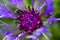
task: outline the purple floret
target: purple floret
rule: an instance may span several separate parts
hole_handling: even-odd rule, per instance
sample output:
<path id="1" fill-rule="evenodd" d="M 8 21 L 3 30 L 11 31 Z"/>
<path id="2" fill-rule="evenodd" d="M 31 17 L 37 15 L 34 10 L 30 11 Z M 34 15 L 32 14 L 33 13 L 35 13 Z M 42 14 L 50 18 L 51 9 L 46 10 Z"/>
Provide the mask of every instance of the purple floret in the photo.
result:
<path id="1" fill-rule="evenodd" d="M 17 25 L 20 30 L 21 30 L 31 33 L 35 30 L 43 25 L 42 21 L 40 16 L 36 14 L 34 10 L 32 8 L 32 11 L 31 9 L 29 13 L 28 11 L 20 12 L 18 9 L 17 13 L 21 12 L 20 13 L 20 15 L 16 18 L 20 21 Z"/>

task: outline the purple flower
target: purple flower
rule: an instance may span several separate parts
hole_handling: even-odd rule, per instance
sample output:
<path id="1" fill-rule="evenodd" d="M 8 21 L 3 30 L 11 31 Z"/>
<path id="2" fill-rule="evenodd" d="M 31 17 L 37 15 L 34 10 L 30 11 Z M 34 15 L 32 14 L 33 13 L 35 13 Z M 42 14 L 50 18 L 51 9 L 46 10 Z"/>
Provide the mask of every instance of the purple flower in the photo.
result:
<path id="1" fill-rule="evenodd" d="M 51 23 L 56 21 L 59 20 L 60 20 L 60 18 L 55 18 L 53 13 L 52 12 L 54 9 L 53 0 L 44 0 L 44 2 L 41 6 L 40 4 L 42 0 L 38 0 L 38 4 L 37 4 L 36 8 L 34 8 L 34 4 L 35 0 L 32 0 L 32 7 L 31 9 L 29 5 L 27 10 L 27 8 L 26 8 L 23 2 L 23 0 L 8 0 L 10 3 L 18 8 L 14 13 L 10 10 L 9 11 L 9 7 L 5 4 L 1 4 L 0 9 L 0 18 L 12 18 L 18 20 L 18 22 L 16 21 L 18 23 L 12 24 L 8 24 L 4 22 L 1 20 L 0 21 L 2 24 L 0 24 L 0 26 L 4 26 L 4 28 L 0 29 L 0 34 L 3 34 L 5 37 L 1 40 L 19 40 L 19 38 L 23 35 L 25 36 L 21 39 L 24 40 L 24 38 L 30 38 L 30 40 L 35 39 L 35 40 L 39 40 L 38 36 L 39 37 L 42 33 L 44 36 L 45 38 L 46 36 L 46 40 L 49 40 L 47 36 L 44 34 L 47 33 L 51 36 L 53 36 L 51 34 L 47 29 L 51 24 Z M 8 28 L 12 26 L 17 26 L 15 29 L 11 30 L 6 30 L 6 28 Z M 39 11 L 43 8 L 45 7 L 46 5 L 46 8 L 44 12 L 40 14 L 40 12 Z M 20 32 L 15 35 L 13 35 L 13 32 L 17 31 L 15 30 L 20 30 Z M 42 17 L 46 15 L 48 18 L 45 20 L 43 20 Z M 45 25 L 43 25 L 43 21 L 44 23 L 45 21 L 49 22 Z M 22 8 L 21 10 L 20 7 L 17 5 L 20 4 L 20 5 Z M 24 34 L 30 34 L 28 36 Z"/>

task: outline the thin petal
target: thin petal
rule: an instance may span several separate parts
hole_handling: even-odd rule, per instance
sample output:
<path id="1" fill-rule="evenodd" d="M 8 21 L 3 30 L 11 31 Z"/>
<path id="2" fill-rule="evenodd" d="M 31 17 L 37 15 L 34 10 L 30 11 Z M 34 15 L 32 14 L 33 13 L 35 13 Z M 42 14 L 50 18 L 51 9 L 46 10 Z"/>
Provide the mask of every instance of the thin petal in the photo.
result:
<path id="1" fill-rule="evenodd" d="M 8 0 L 11 4 L 17 7 L 18 6 L 16 0 Z"/>
<path id="2" fill-rule="evenodd" d="M 30 38 L 34 39 L 38 38 L 34 35 L 29 35 L 31 36 L 26 36 L 26 38 Z"/>
<path id="3" fill-rule="evenodd" d="M 20 4 L 24 10 L 26 9 L 24 5 L 23 0 L 9 0 L 10 3 L 20 9 L 21 8 L 17 5 Z"/>
<path id="4" fill-rule="evenodd" d="M 43 33 L 42 32 L 43 36 L 47 39 L 45 40 L 49 40 L 47 36 Z"/>
<path id="5" fill-rule="evenodd" d="M 33 34 L 37 36 L 41 35 L 42 32 L 45 32 L 45 27 L 42 27 L 40 28 L 35 31 L 34 32 Z"/>
<path id="6" fill-rule="evenodd" d="M 60 18 L 56 18 L 56 20 L 60 20 Z"/>
<path id="7" fill-rule="evenodd" d="M 0 29 L 0 34 L 7 35 L 14 32 L 16 30 L 6 30 L 5 28 L 1 28 L 3 29 Z"/>
<path id="8" fill-rule="evenodd" d="M 16 40 L 20 38 L 18 37 L 21 37 L 24 33 L 25 32 L 21 32 L 15 35 L 9 34 L 4 37 L 3 40 L 5 39 L 6 40 Z"/>
<path id="9" fill-rule="evenodd" d="M 0 21 L 2 24 L 0 24 L 0 26 L 8 27 L 15 26 L 14 24 L 8 24 L 4 22 L 1 20 Z"/>
<path id="10" fill-rule="evenodd" d="M 9 34 L 7 35 L 2 39 L 5 40 L 13 40 L 17 37 L 15 36 L 10 36 L 13 34 Z"/>
<path id="11" fill-rule="evenodd" d="M 47 29 L 46 32 L 47 32 L 49 36 L 53 36 L 52 35 Z"/>
<path id="12" fill-rule="evenodd" d="M 46 0 L 46 4 L 47 4 L 46 10 L 41 14 L 43 15 L 50 14 L 54 9 L 53 0 Z"/>
<path id="13" fill-rule="evenodd" d="M 51 25 L 51 24 L 53 21 L 55 25 L 53 26 L 56 27 L 56 22 L 59 21 L 60 21 L 60 18 L 55 18 L 53 14 L 52 16 L 51 16 L 46 20 L 49 21 L 50 21 L 48 25 L 45 27 L 48 28 L 47 26 Z"/>
<path id="14" fill-rule="evenodd" d="M 11 12 L 6 5 L 2 4 L 0 7 L 0 15 L 2 15 L 2 17 L 7 17 L 14 18 L 15 17 L 14 13 Z"/>
<path id="15" fill-rule="evenodd" d="M 4 15 L 0 15 L 0 18 L 4 17 Z"/>
<path id="16" fill-rule="evenodd" d="M 31 36 L 26 36 L 26 38 L 30 38 L 32 40 L 32 39 L 37 40 L 39 40 L 37 36 L 33 35 L 29 35 Z"/>
<path id="17" fill-rule="evenodd" d="M 38 6 L 36 9 L 36 13 L 37 13 L 46 5 L 45 1 L 42 5 L 43 6 Z"/>
<path id="18" fill-rule="evenodd" d="M 17 0 L 17 1 L 23 8 L 25 11 L 25 7 L 23 1 L 23 0 Z"/>
<path id="19" fill-rule="evenodd" d="M 51 17 L 46 20 L 52 21 L 56 21 L 56 19 L 53 14 L 52 16 L 49 16 Z"/>
<path id="20" fill-rule="evenodd" d="M 38 0 L 38 4 L 39 6 L 42 0 Z"/>
<path id="21" fill-rule="evenodd" d="M 45 26 L 47 29 L 52 23 L 52 21 L 49 21 Z"/>
<path id="22" fill-rule="evenodd" d="M 36 40 L 39 40 L 37 37 Z"/>
<path id="23" fill-rule="evenodd" d="M 34 4 L 35 0 L 32 0 L 32 8 L 34 8 Z"/>
<path id="24" fill-rule="evenodd" d="M 45 6 L 46 6 L 46 0 L 44 0 L 44 2 L 41 6 L 40 4 L 42 0 L 38 0 L 38 4 L 35 10 L 36 10 L 36 14 L 37 13 Z"/>

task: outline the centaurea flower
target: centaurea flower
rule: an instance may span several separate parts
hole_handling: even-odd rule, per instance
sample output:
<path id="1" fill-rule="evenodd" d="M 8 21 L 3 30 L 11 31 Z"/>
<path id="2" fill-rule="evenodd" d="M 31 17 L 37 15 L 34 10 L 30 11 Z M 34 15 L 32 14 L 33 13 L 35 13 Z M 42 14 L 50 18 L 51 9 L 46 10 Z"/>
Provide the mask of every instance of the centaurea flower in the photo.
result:
<path id="1" fill-rule="evenodd" d="M 51 23 L 56 21 L 59 20 L 60 20 L 60 18 L 55 18 L 53 13 L 52 12 L 54 9 L 53 0 L 44 0 L 44 2 L 41 6 L 40 4 L 42 0 L 38 0 L 38 3 L 35 9 L 34 8 L 34 4 L 35 0 L 32 0 L 32 7 L 31 9 L 29 5 L 27 10 L 27 8 L 26 8 L 23 2 L 23 0 L 8 0 L 10 3 L 18 8 L 15 12 L 14 14 L 10 9 L 9 11 L 9 7 L 5 4 L 1 4 L 0 9 L 0 18 L 12 18 L 16 20 L 18 20 L 18 22 L 14 24 L 8 24 L 4 22 L 1 20 L 0 21 L 2 24 L 0 24 L 2 26 L 4 26 L 4 28 L 0 29 L 0 34 L 4 34 L 6 36 L 1 40 L 19 40 L 19 39 L 22 35 L 25 35 L 23 39 L 22 37 L 22 40 L 24 40 L 24 38 L 29 38 L 31 39 L 29 40 L 36 39 L 34 40 L 39 40 L 39 37 L 38 39 L 39 35 L 43 34 L 44 36 L 45 38 L 46 36 L 46 40 L 49 40 L 47 36 L 44 34 L 47 33 L 51 36 L 53 36 L 51 34 L 47 29 L 51 24 Z M 16 29 L 10 30 L 5 30 L 5 28 L 8 28 L 12 26 L 17 26 Z M 16 30 L 19 29 L 20 31 L 18 34 L 14 35 L 13 34 L 14 31 Z M 40 14 L 40 10 L 45 7 L 46 5 L 46 8 L 44 12 Z M 42 17 L 43 16 L 45 16 L 45 14 L 48 18 L 45 20 L 43 20 Z M 43 21 L 44 22 L 46 21 L 49 22 L 45 25 L 43 25 Z M 21 10 L 20 7 L 17 5 L 20 4 L 22 8 Z M 25 34 L 29 34 L 29 36 L 26 36 Z M 27 0 L 27 1 L 28 1 L 29 0 Z"/>

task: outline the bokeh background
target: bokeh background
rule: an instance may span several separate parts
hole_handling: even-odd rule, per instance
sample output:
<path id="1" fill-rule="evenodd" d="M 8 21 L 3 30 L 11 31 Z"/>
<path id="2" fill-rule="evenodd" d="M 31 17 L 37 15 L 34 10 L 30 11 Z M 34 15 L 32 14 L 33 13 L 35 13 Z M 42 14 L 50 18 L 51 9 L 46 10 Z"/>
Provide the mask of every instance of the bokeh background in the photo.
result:
<path id="1" fill-rule="evenodd" d="M 55 21 L 57 22 L 53 22 L 48 29 L 51 33 L 52 35 L 52 37 L 51 37 L 47 34 L 46 34 L 50 40 L 60 40 L 60 21 Z M 54 0 L 54 11 L 53 12 L 56 18 L 60 18 L 60 0 Z M 9 7 L 11 11 L 12 9 L 13 13 L 17 8 L 8 3 L 8 1 L 6 0 L 0 0 L 0 5 L 2 3 L 6 3 Z M 14 22 L 13 23 L 14 19 L 8 18 L 0 18 L 0 20 L 1 20 L 9 24 L 13 24 Z M 31 0 L 24 0 L 24 2 L 26 5 L 30 5 L 31 7 Z M 8 30 L 16 28 L 16 26 L 8 28 L 5 29 Z M 0 40 L 2 40 L 4 36 L 5 35 L 1 35 L 0 33 Z M 42 40 L 43 36 L 44 35 L 40 35 L 39 40 Z M 16 30 L 13 34 L 17 34 L 19 31 L 20 30 Z M 2 26 L 0 26 L 0 29 L 5 28 Z M 26 39 L 24 40 L 28 40 L 30 39 Z M 37 3 L 36 1 L 35 4 Z M 0 23 L 1 25 L 1 21 Z M 44 40 L 45 40 L 45 39 L 44 38 Z"/>

